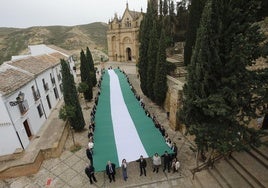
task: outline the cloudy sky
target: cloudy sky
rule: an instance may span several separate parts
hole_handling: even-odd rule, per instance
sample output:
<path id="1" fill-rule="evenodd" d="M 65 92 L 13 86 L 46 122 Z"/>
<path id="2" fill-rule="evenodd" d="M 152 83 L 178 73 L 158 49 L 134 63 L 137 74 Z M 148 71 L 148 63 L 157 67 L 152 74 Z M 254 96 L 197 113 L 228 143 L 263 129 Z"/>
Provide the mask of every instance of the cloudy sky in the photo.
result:
<path id="1" fill-rule="evenodd" d="M 108 23 L 108 20 L 113 17 L 116 12 L 118 16 L 122 16 L 126 6 L 127 1 L 130 10 L 140 11 L 142 7 L 144 13 L 146 12 L 147 6 L 147 0 L 0 0 L 0 27 L 15 27 L 24 28 L 34 26 L 62 25 L 72 26 L 75 25 L 86 24 L 96 22 L 103 22 Z"/>

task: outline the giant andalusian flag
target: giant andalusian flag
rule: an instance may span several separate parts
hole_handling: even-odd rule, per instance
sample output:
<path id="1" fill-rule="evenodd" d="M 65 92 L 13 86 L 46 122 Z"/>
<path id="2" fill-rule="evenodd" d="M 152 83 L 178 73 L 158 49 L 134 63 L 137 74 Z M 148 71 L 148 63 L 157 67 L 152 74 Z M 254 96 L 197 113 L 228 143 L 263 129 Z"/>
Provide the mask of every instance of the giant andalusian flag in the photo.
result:
<path id="1" fill-rule="evenodd" d="M 101 91 L 95 116 L 94 148 L 93 164 L 97 172 L 105 169 L 106 164 L 109 160 L 116 164 L 118 168 L 124 158 L 128 162 L 136 160 L 142 155 L 145 158 L 153 156 L 156 152 L 160 155 L 164 153 L 164 151 L 172 152 L 165 142 L 164 139 L 159 131 L 155 126 L 151 118 L 147 117 L 143 109 L 140 105 L 130 87 L 124 74 L 118 70 L 106 70 L 102 80 Z"/>

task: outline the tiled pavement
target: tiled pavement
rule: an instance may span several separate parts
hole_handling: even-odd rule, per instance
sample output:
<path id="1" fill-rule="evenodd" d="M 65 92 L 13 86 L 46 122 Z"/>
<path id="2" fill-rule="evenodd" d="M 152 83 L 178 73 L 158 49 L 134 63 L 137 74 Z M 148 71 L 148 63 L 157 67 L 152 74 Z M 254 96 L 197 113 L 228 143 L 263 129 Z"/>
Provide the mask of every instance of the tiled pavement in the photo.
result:
<path id="1" fill-rule="evenodd" d="M 63 152 L 59 158 L 55 158 L 44 161 L 38 173 L 36 174 L 25 177 L 14 178 L 0 181 L 0 188 L 10 187 L 11 188 L 19 188 L 26 187 L 24 188 L 53 187 L 57 188 L 60 187 L 68 188 L 101 187 L 140 187 L 144 188 L 159 187 L 196 187 L 192 181 L 192 175 L 189 170 L 189 168 L 193 167 L 195 155 L 190 149 L 191 143 L 182 136 L 179 132 L 175 132 L 169 128 L 166 113 L 141 94 L 136 74 L 136 67 L 134 64 L 112 63 L 105 63 L 106 68 L 111 65 L 115 67 L 119 66 L 123 70 L 128 74 L 130 81 L 145 103 L 147 109 L 156 116 L 158 120 L 165 128 L 172 140 L 172 141 L 176 142 L 179 150 L 178 157 L 181 163 L 181 168 L 179 173 L 170 173 L 164 172 L 160 169 L 159 173 L 153 173 L 152 170 L 151 160 L 147 159 L 148 164 L 147 171 L 147 177 L 143 176 L 139 177 L 139 168 L 135 161 L 128 164 L 128 175 L 129 177 L 127 182 L 123 181 L 121 172 L 121 168 L 117 168 L 116 182 L 109 183 L 108 179 L 104 172 L 99 172 L 95 173 L 98 182 L 94 184 L 90 185 L 89 181 L 84 172 L 85 165 L 88 161 L 85 151 L 86 146 L 88 141 L 87 136 L 87 130 L 74 134 L 76 142 L 82 145 L 82 147 L 79 151 L 71 152 L 70 147 L 74 144 L 70 135 L 68 139 Z M 85 104 L 82 102 L 84 116 L 88 124 L 89 122 L 89 117 L 91 108 L 87 109 Z M 94 93 L 96 94 L 97 90 L 95 88 Z M 86 104 L 91 107 L 91 103 Z"/>

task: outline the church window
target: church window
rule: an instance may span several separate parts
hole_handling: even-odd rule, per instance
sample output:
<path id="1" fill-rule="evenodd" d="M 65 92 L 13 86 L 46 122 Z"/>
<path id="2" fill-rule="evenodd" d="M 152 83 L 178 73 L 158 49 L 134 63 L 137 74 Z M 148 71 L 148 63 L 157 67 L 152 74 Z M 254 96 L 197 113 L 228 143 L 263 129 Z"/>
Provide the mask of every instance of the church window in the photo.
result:
<path id="1" fill-rule="evenodd" d="M 125 23 L 125 27 L 126 27 L 130 28 L 131 26 L 131 20 L 130 22 L 129 18 L 127 18 Z"/>

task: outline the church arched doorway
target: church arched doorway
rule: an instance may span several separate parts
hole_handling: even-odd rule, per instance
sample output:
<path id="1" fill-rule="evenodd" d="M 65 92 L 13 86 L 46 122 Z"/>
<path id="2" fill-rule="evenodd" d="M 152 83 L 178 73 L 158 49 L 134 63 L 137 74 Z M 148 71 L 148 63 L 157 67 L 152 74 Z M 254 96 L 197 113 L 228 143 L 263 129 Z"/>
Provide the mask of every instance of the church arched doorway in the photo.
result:
<path id="1" fill-rule="evenodd" d="M 128 48 L 126 48 L 126 58 L 127 56 L 126 60 L 128 61 L 132 61 L 132 57 L 131 59 L 132 55 L 131 54 L 131 50 L 128 46 Z"/>

